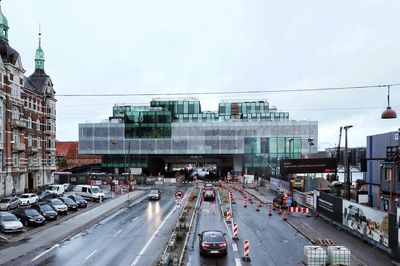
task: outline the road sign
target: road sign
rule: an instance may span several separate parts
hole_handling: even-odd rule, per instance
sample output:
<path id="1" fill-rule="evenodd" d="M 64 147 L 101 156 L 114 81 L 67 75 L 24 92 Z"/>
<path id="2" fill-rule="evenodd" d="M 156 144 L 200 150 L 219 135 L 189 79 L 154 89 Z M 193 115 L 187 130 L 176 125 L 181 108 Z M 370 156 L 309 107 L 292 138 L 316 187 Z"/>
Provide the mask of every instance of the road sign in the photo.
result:
<path id="1" fill-rule="evenodd" d="M 175 194 L 175 198 L 178 199 L 182 199 L 184 196 L 184 192 L 180 191 L 176 191 Z"/>

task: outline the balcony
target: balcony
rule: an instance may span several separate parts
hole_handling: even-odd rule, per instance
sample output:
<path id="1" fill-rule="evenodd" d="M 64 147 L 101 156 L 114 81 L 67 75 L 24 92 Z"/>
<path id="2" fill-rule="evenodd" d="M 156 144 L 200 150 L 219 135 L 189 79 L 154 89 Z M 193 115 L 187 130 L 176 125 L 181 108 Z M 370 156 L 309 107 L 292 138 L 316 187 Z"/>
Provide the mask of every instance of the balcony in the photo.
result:
<path id="1" fill-rule="evenodd" d="M 25 151 L 25 144 L 17 143 L 18 144 L 13 143 L 12 146 L 13 153 L 14 152 L 20 152 Z"/>
<path id="2" fill-rule="evenodd" d="M 27 149 L 27 153 L 30 154 L 34 154 L 38 152 L 38 148 L 36 147 L 28 147 Z"/>
<path id="3" fill-rule="evenodd" d="M 46 118 L 56 118 L 56 115 L 48 112 L 46 112 L 45 115 Z"/>
<path id="4" fill-rule="evenodd" d="M 52 135 L 56 133 L 54 130 L 50 129 L 45 129 L 44 132 L 46 135 Z"/>
<path id="5" fill-rule="evenodd" d="M 42 166 L 38 164 L 33 164 L 29 166 L 28 165 L 28 170 L 35 171 L 43 169 L 42 168 Z"/>
<path id="6" fill-rule="evenodd" d="M 18 119 L 12 119 L 11 124 L 12 127 L 15 128 L 26 128 L 27 126 L 25 121 L 22 121 Z"/>
<path id="7" fill-rule="evenodd" d="M 17 166 L 12 166 L 11 168 L 11 172 L 14 173 L 22 173 L 26 172 L 26 171 L 25 167 Z"/>

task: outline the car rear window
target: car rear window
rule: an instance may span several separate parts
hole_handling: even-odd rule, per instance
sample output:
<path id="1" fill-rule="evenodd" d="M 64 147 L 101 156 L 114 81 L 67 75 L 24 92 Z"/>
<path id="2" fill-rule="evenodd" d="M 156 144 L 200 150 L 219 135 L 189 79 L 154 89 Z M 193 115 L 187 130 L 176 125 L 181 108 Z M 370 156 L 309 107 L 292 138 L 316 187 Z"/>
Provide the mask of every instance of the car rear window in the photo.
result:
<path id="1" fill-rule="evenodd" d="M 207 232 L 209 233 L 204 233 L 203 237 L 203 241 L 210 242 L 224 242 L 224 238 L 222 234 L 218 232 Z"/>
<path id="2" fill-rule="evenodd" d="M 53 205 L 63 205 L 64 204 L 61 200 L 57 199 L 52 199 L 51 202 Z"/>
<path id="3" fill-rule="evenodd" d="M 1 203 L 7 203 L 11 200 L 10 199 L 4 198 L 5 199 L 1 199 L 0 202 Z"/>
<path id="4" fill-rule="evenodd" d="M 25 194 L 24 194 L 19 198 L 29 198 L 29 195 Z"/>

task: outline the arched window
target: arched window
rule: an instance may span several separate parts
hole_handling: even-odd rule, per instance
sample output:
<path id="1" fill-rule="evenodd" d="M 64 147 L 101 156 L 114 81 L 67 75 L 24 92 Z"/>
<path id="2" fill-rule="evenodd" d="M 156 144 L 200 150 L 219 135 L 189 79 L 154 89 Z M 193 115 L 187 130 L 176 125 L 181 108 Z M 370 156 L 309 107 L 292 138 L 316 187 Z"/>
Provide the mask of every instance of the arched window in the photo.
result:
<path id="1" fill-rule="evenodd" d="M 39 132 L 40 130 L 40 121 L 41 120 L 37 119 L 36 124 L 36 128 Z"/>
<path id="2" fill-rule="evenodd" d="M 31 129 L 32 127 L 32 119 L 29 115 L 28 120 L 28 128 Z"/>
<path id="3" fill-rule="evenodd" d="M 18 120 L 20 117 L 20 112 L 18 107 L 17 106 L 13 106 L 12 109 L 12 119 L 14 119 Z"/>

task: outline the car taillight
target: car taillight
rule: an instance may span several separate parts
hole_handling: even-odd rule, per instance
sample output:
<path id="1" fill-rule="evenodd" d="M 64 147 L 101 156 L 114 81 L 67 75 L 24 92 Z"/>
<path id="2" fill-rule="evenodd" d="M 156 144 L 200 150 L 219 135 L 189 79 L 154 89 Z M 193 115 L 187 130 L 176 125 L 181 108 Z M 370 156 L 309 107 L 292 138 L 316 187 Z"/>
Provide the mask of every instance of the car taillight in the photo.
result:
<path id="1" fill-rule="evenodd" d="M 222 247 L 227 247 L 227 244 L 225 243 L 220 243 L 219 246 Z"/>
<path id="2" fill-rule="evenodd" d="M 210 246 L 210 244 L 202 243 L 202 247 L 205 248 L 211 247 Z"/>

